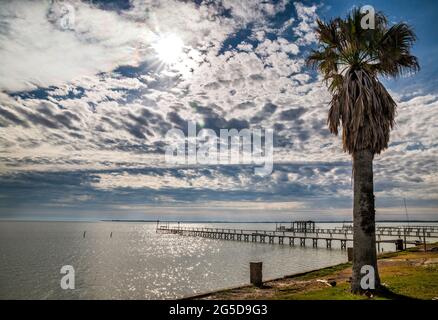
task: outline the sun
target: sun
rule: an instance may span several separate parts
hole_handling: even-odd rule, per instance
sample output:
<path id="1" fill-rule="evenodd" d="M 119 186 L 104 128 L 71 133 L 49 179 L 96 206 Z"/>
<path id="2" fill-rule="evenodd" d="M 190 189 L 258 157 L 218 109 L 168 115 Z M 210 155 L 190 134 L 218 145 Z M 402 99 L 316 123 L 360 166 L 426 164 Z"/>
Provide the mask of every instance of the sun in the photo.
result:
<path id="1" fill-rule="evenodd" d="M 168 64 L 172 64 L 177 62 L 181 58 L 183 51 L 184 44 L 182 40 L 176 35 L 172 34 L 164 34 L 166 35 L 159 36 L 156 41 L 152 45 L 153 49 L 155 50 L 158 57 L 163 63 Z"/>

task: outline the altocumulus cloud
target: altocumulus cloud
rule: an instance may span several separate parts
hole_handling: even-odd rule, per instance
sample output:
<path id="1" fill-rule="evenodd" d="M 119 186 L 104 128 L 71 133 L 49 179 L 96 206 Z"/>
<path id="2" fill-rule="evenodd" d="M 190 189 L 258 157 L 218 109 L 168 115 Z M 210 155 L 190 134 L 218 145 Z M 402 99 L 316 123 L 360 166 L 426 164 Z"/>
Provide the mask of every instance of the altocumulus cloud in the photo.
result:
<path id="1" fill-rule="evenodd" d="M 4 217 L 158 217 L 166 212 L 173 216 L 225 218 L 237 211 L 240 219 L 285 219 L 291 215 L 330 219 L 348 217 L 351 204 L 351 167 L 348 156 L 342 153 L 339 138 L 331 136 L 326 128 L 327 103 L 330 98 L 319 76 L 305 67 L 305 56 L 316 40 L 313 30 L 316 19 L 324 4 L 313 5 L 284 1 L 262 4 L 258 1 L 159 1 L 100 2 L 62 1 L 10 1 L 0 3 L 0 146 L 0 214 Z M 437 136 L 438 96 L 436 91 L 421 94 L 395 91 L 394 95 L 399 103 L 398 125 L 391 137 L 391 147 L 376 159 L 376 192 L 379 218 L 396 218 L 404 196 L 419 218 L 436 218 L 438 186 L 437 175 Z M 251 166 L 171 166 L 164 162 L 164 135 L 171 128 L 186 129 L 188 120 L 206 128 L 274 128 L 274 173 L 263 179 L 254 175 Z M 154 42 L 165 34 L 177 35 L 183 44 L 180 60 L 170 65 L 164 64 L 154 49 Z"/>

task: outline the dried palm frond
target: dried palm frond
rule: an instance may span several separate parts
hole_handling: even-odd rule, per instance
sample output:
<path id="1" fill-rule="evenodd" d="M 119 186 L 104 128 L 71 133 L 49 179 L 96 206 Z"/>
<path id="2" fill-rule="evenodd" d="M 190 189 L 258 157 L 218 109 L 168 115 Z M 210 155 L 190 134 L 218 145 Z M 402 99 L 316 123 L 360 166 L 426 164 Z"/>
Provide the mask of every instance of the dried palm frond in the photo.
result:
<path id="1" fill-rule="evenodd" d="M 396 104 L 378 78 L 379 75 L 393 77 L 409 72 L 415 72 L 419 70 L 418 59 L 409 52 L 416 38 L 415 34 L 407 24 L 400 23 L 388 28 L 386 17 L 381 13 L 375 13 L 375 29 L 363 29 L 360 22 L 364 15 L 357 9 L 353 9 L 345 19 L 335 19 L 326 23 L 318 19 L 316 31 L 320 42 L 319 50 L 313 50 L 307 59 L 308 65 L 317 69 L 322 73 L 332 95 L 328 117 L 328 124 L 330 132 L 337 134 L 342 125 L 343 143 L 344 151 L 351 153 L 358 150 L 369 149 L 376 155 L 388 147 L 390 131 L 394 125 L 396 110 Z"/>

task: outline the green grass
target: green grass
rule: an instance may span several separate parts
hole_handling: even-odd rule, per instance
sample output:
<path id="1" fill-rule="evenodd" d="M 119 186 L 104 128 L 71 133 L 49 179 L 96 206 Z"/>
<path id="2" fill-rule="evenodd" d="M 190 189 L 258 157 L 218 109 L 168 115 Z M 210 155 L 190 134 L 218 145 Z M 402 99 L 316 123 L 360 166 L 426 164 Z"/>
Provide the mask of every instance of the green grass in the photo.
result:
<path id="1" fill-rule="evenodd" d="M 344 283 L 334 287 L 328 287 L 324 289 L 315 290 L 302 293 L 287 295 L 281 297 L 281 299 L 294 300 L 363 300 L 369 298 L 365 296 L 355 295 L 350 293 L 350 289 L 349 284 Z"/>
<path id="2" fill-rule="evenodd" d="M 399 299 L 421 299 L 430 300 L 438 297 L 438 265 L 436 261 L 438 253 L 431 251 L 425 252 L 418 248 L 410 248 L 405 251 L 386 253 L 379 255 L 379 273 L 383 287 L 371 297 L 364 295 L 358 295 L 350 293 L 350 284 L 348 280 L 351 269 L 351 263 L 345 263 L 301 274 L 295 275 L 278 280 L 279 284 L 269 284 L 262 289 L 249 286 L 217 292 L 211 296 L 215 299 L 264 299 L 287 300 L 364 300 L 371 299 L 376 300 Z M 333 279 L 338 283 L 333 287 L 322 287 L 314 282 L 318 279 Z M 437 243 L 428 245 L 429 248 L 438 247 Z"/>
<path id="3" fill-rule="evenodd" d="M 309 280 L 322 277 L 328 276 L 345 269 L 348 267 L 351 267 L 351 263 L 343 263 L 341 264 L 321 269 L 314 271 L 308 272 L 302 275 L 295 275 L 290 278 L 293 278 L 299 280 Z"/>
<path id="4" fill-rule="evenodd" d="M 438 297 L 438 265 L 411 267 L 407 270 L 409 268 L 400 268 L 395 272 L 389 275 L 386 271 L 382 279 L 386 286 L 390 291 L 400 295 L 418 299 L 425 299 L 429 300 L 435 297 Z"/>
<path id="5" fill-rule="evenodd" d="M 378 293 L 372 298 L 373 300 L 400 299 L 423 299 L 430 300 L 438 296 L 438 267 L 436 264 L 428 266 L 395 266 L 382 269 L 380 273 L 381 281 L 385 286 L 384 290 Z M 361 300 L 370 298 L 364 295 L 355 295 L 350 292 L 350 283 L 341 283 L 334 287 L 330 287 L 312 290 L 305 292 L 297 292 L 285 290 L 279 291 L 272 299 L 310 300 Z M 306 279 L 314 279 L 313 275 L 309 275 Z M 328 273 L 324 272 L 323 275 L 331 275 Z"/>

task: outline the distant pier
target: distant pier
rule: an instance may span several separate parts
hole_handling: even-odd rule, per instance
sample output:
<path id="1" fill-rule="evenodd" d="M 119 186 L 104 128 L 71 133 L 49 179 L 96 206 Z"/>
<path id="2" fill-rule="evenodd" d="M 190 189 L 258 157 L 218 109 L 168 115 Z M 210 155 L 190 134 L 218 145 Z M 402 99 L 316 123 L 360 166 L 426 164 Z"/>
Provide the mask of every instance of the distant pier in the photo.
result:
<path id="1" fill-rule="evenodd" d="M 213 228 L 185 227 L 180 224 L 174 225 L 167 223 L 164 225 L 157 224 L 157 232 L 162 233 L 175 234 L 186 236 L 200 237 L 213 239 L 274 244 L 295 246 L 298 245 L 302 247 L 310 245 L 315 248 L 319 246 L 323 246 L 327 248 L 332 248 L 332 243 L 336 242 L 340 243 L 340 248 L 346 251 L 348 242 L 353 242 L 353 232 L 352 228 L 316 228 L 314 224 L 306 223 L 308 224 L 296 224 L 292 223 L 292 227 L 288 228 L 282 225 L 277 224 L 275 230 L 253 230 L 245 229 Z M 414 245 L 425 244 L 431 240 L 438 239 L 438 227 L 434 226 L 398 227 L 376 227 L 376 244 L 380 252 L 380 244 L 385 243 L 394 243 L 397 251 L 405 249 L 407 245 Z"/>

